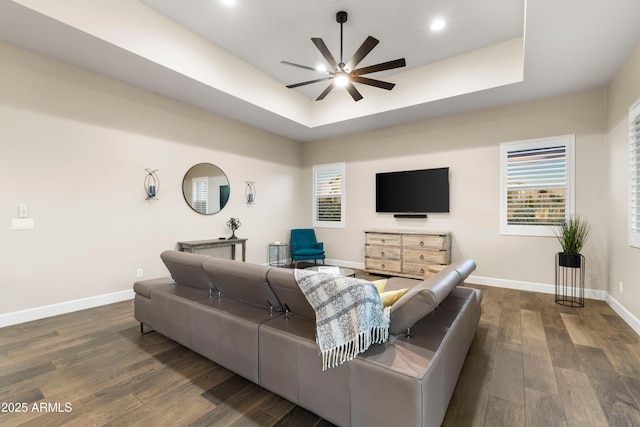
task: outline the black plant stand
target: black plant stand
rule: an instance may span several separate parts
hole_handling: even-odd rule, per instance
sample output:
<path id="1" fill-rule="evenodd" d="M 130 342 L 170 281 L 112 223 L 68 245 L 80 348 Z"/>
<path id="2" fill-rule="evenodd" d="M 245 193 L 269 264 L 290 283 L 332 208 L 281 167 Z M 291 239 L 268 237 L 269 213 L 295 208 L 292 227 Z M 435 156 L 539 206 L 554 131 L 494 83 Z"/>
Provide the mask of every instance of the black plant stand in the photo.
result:
<path id="1" fill-rule="evenodd" d="M 584 290 L 585 268 L 585 259 L 583 255 L 578 255 L 579 261 L 578 266 L 566 266 L 560 265 L 560 257 L 564 254 L 556 253 L 555 274 L 555 302 L 562 305 L 574 307 L 584 307 Z"/>

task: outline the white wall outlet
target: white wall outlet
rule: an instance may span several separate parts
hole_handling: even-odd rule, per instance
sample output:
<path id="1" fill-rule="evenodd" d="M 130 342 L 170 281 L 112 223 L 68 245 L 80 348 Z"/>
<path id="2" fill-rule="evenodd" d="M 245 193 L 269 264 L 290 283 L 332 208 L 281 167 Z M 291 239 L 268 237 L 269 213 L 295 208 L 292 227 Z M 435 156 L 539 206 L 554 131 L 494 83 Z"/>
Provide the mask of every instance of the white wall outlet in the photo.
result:
<path id="1" fill-rule="evenodd" d="M 622 294 L 623 292 L 623 282 L 621 281 L 619 281 L 619 289 Z"/>
<path id="2" fill-rule="evenodd" d="M 142 278 L 143 276 L 143 270 L 142 268 L 138 268 L 136 271 L 136 277 L 138 278 Z"/>

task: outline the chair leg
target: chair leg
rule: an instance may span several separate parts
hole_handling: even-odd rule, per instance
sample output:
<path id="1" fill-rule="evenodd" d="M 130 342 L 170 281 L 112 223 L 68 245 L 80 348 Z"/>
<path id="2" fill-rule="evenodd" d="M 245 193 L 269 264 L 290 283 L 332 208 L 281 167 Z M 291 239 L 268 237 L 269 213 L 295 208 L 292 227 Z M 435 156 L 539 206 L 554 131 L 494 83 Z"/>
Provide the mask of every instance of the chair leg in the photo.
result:
<path id="1" fill-rule="evenodd" d="M 325 265 L 325 259 L 322 259 L 322 264 Z"/>

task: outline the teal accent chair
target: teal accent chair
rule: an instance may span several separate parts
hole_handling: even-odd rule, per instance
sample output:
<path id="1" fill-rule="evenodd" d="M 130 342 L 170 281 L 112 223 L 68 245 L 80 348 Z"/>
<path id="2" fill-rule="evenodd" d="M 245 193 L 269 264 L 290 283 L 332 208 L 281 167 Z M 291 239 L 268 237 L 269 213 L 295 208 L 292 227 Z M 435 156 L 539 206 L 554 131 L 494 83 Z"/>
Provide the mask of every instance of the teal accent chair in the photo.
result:
<path id="1" fill-rule="evenodd" d="M 317 242 L 315 231 L 312 229 L 291 229 L 290 239 L 291 257 L 295 269 L 299 261 L 308 260 L 313 260 L 316 264 L 318 259 L 321 259 L 324 265 L 325 255 L 323 242 Z"/>

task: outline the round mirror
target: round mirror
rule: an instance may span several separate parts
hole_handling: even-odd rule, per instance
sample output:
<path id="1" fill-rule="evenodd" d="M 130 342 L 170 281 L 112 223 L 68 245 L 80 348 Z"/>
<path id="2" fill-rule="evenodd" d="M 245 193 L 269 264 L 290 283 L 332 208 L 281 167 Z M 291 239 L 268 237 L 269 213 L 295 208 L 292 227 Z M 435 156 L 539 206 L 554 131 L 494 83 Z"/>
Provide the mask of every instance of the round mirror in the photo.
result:
<path id="1" fill-rule="evenodd" d="M 185 175 L 183 181 L 183 193 L 186 203 L 195 211 L 204 215 L 210 215 L 219 212 L 226 204 L 229 198 L 230 192 L 230 187 L 228 179 L 222 170 L 213 164 L 207 163 L 200 163 L 190 168 Z"/>

